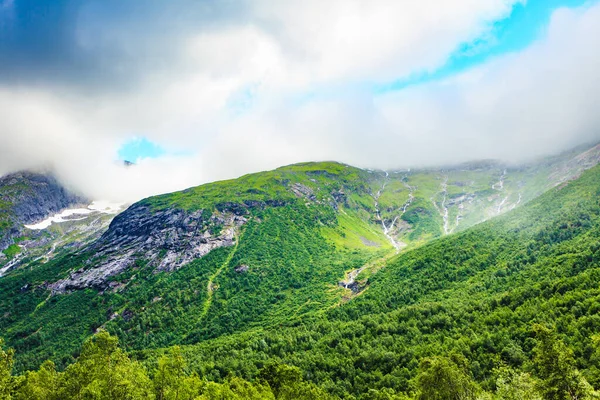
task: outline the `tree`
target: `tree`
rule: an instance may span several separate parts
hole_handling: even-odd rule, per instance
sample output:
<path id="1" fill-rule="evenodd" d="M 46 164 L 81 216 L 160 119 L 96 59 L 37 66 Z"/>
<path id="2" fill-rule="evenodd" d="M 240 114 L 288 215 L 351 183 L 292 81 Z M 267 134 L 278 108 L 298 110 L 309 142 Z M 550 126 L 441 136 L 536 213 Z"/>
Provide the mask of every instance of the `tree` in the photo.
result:
<path id="1" fill-rule="evenodd" d="M 549 329 L 541 325 L 537 324 L 534 328 L 537 344 L 534 350 L 534 362 L 540 378 L 539 388 L 542 395 L 545 400 L 577 400 L 598 398 L 591 386 L 580 373 L 575 366 L 575 362 L 571 351 L 566 347 L 564 343 L 557 338 L 555 333 Z"/>
<path id="2" fill-rule="evenodd" d="M 332 398 L 330 395 L 315 385 L 311 383 L 303 381 L 301 371 L 298 367 L 275 363 L 271 363 L 266 366 L 260 371 L 259 378 L 267 382 L 273 393 L 277 399 L 286 400 L 324 400 Z"/>
<path id="3" fill-rule="evenodd" d="M 157 400 L 183 400 L 192 399 L 201 393 L 203 384 L 199 377 L 195 374 L 188 376 L 186 372 L 186 362 L 182 355 L 179 347 L 175 346 L 164 356 L 159 359 L 157 371 L 154 376 L 154 381 L 156 396 Z"/>
<path id="4" fill-rule="evenodd" d="M 420 371 L 417 378 L 418 400 L 475 400 L 481 391 L 469 375 L 466 366 L 466 360 L 461 356 L 453 356 L 452 359 L 445 357 L 437 357 L 427 358 L 422 361 L 419 367 Z"/>
<path id="5" fill-rule="evenodd" d="M 376 389 L 369 389 L 369 391 L 361 396 L 359 400 L 409 400 L 409 397 L 403 394 L 396 394 L 393 390 L 388 388 L 378 390 Z"/>
<path id="6" fill-rule="evenodd" d="M 286 388 L 292 387 L 301 381 L 301 372 L 299 368 L 283 364 L 271 363 L 266 366 L 260 371 L 259 378 L 267 382 L 276 398 L 279 398 L 280 392 Z"/>
<path id="7" fill-rule="evenodd" d="M 542 400 L 542 396 L 537 389 L 537 382 L 530 374 L 517 371 L 509 367 L 503 367 L 497 370 L 498 374 L 498 377 L 496 381 L 496 398 L 504 400 Z"/>
<path id="8" fill-rule="evenodd" d="M 14 388 L 16 383 L 15 379 L 12 375 L 12 371 L 14 359 L 14 350 L 12 349 L 4 350 L 3 346 L 4 342 L 1 338 L 0 340 L 0 398 L 5 399 L 11 399 Z"/>
<path id="9" fill-rule="evenodd" d="M 105 331 L 101 331 L 89 339 L 84 343 L 81 355 L 77 362 L 66 369 L 60 392 L 60 398 L 73 398 L 103 400 L 121 400 L 153 399 L 154 395 L 151 382 L 147 375 L 145 370 L 138 362 L 132 361 L 127 356 L 118 346 L 118 339 Z"/>
<path id="10" fill-rule="evenodd" d="M 232 377 L 222 384 L 212 382 L 208 382 L 203 389 L 203 394 L 196 400 L 275 400 L 275 398 L 268 386 L 253 384 L 236 377 Z"/>
<path id="11" fill-rule="evenodd" d="M 16 397 L 17 399 L 38 400 L 56 400 L 60 399 L 59 395 L 59 391 L 61 375 L 56 370 L 55 364 L 51 361 L 48 360 L 43 363 L 38 371 L 27 371 L 23 384 L 18 390 Z"/>

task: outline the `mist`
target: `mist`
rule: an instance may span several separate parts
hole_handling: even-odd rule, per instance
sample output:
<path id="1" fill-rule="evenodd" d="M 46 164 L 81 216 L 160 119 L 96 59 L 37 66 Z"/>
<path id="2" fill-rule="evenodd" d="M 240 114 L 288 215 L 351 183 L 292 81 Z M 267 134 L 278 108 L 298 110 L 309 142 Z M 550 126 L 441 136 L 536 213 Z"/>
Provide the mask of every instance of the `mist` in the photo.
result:
<path id="1" fill-rule="evenodd" d="M 93 199 L 131 201 L 212 181 L 304 161 L 334 160 L 365 168 L 396 168 L 443 165 L 481 159 L 521 162 L 562 151 L 582 143 L 600 140 L 600 51 L 600 5 L 596 3 L 572 9 L 557 9 L 541 38 L 522 50 L 497 56 L 450 77 L 412 84 L 398 90 L 376 90 L 382 84 L 441 68 L 461 43 L 470 43 L 493 34 L 493 22 L 508 16 L 517 1 L 391 2 L 382 1 L 280 2 L 255 1 L 209 2 L 147 2 L 124 6 L 114 1 L 57 2 L 53 19 L 41 24 L 34 18 L 22 18 L 24 2 L 3 0 L 0 5 L 0 174 L 39 167 L 50 170 L 70 187 Z M 118 149 L 132 137 L 144 137 L 166 149 L 166 156 L 138 160 L 135 167 L 125 168 L 117 158 Z M 52 47 L 42 52 L 38 48 L 52 39 Z"/>

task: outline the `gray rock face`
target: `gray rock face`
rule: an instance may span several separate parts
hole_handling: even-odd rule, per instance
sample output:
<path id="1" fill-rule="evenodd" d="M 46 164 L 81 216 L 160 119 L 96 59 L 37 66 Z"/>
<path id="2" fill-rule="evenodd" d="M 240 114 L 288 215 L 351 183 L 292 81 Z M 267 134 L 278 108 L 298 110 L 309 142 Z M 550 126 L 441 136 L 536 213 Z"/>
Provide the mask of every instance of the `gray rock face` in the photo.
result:
<path id="1" fill-rule="evenodd" d="M 29 172 L 17 172 L 0 178 L 0 213 L 3 213 L 0 223 L 4 221 L 5 228 L 0 230 L 0 251 L 6 248 L 13 243 L 13 238 L 22 235 L 23 230 L 22 225 L 38 222 L 57 212 L 75 205 L 87 203 L 86 199 L 70 192 L 64 187 L 51 175 Z"/>
<path id="2" fill-rule="evenodd" d="M 124 254 L 121 258 L 113 259 L 103 264 L 98 268 L 93 268 L 86 270 L 82 268 L 72 273 L 69 278 L 60 280 L 54 283 L 47 285 L 53 293 L 63 293 L 68 291 L 86 288 L 94 288 L 102 290 L 109 286 L 107 279 L 108 277 L 119 273 L 131 266 L 130 258 L 133 252 Z"/>
<path id="3" fill-rule="evenodd" d="M 212 214 L 201 210 L 191 212 L 176 208 L 154 211 L 142 203 L 137 203 L 113 219 L 109 228 L 100 239 L 91 246 L 94 256 L 87 261 L 91 267 L 74 272 L 71 276 L 50 285 L 51 289 L 56 293 L 91 287 L 102 289 L 106 288 L 108 278 L 118 274 L 134 266 L 136 260 L 140 259 L 147 260 L 160 271 L 171 271 L 181 267 L 219 247 L 234 246 L 237 230 L 247 221 L 240 209 L 235 208 L 236 213 L 229 207 L 223 207 Z"/>
<path id="4" fill-rule="evenodd" d="M 244 273 L 248 272 L 249 268 L 249 266 L 247 265 L 239 265 L 233 270 L 238 273 Z"/>
<path id="5" fill-rule="evenodd" d="M 314 191 L 310 188 L 300 183 L 294 183 L 290 188 L 291 191 L 298 197 L 304 197 L 310 200 L 314 201 L 316 200 L 316 196 L 314 195 Z"/>
<path id="6" fill-rule="evenodd" d="M 37 222 L 46 218 L 47 216 L 77 204 L 87 203 L 86 199 L 70 192 L 58 182 L 55 178 L 50 175 L 28 172 L 18 172 L 0 178 L 0 197 L 5 201 L 12 202 L 12 210 L 18 222 L 25 224 Z"/>

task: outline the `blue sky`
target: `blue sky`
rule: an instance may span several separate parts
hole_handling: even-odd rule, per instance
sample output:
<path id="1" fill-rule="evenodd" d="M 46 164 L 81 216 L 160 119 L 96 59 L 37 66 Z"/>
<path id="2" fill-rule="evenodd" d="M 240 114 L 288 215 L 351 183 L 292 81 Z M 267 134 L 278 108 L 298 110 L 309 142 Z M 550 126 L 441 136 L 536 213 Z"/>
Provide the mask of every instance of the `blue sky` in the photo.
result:
<path id="1" fill-rule="evenodd" d="M 490 37 L 482 38 L 471 43 L 462 43 L 449 58 L 444 66 L 432 72 L 423 72 L 414 74 L 383 85 L 377 85 L 374 90 L 378 93 L 400 90 L 408 86 L 424 83 L 441 79 L 466 71 L 491 59 L 505 54 L 522 50 L 545 35 L 547 27 L 553 12 L 560 7 L 578 7 L 587 3 L 590 4 L 598 1 L 574 0 L 527 0 L 526 4 L 515 4 L 509 17 L 494 22 Z"/>
<path id="2" fill-rule="evenodd" d="M 156 158 L 167 154 L 166 150 L 157 144 L 152 142 L 146 138 L 142 137 L 135 137 L 122 145 L 118 152 L 118 156 L 120 160 L 127 161 L 135 163 L 144 158 Z"/>

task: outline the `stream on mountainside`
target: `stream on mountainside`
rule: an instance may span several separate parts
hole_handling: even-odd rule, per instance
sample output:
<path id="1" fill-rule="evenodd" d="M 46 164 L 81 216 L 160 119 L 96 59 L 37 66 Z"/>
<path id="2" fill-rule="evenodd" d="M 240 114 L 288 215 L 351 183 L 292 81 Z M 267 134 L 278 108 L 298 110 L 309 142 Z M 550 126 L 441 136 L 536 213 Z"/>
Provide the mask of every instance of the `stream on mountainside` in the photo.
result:
<path id="1" fill-rule="evenodd" d="M 367 266 L 364 266 L 346 273 L 346 276 L 344 280 L 339 282 L 340 286 L 342 286 L 346 289 L 350 289 L 356 292 L 356 288 L 355 284 L 356 278 L 366 267 Z"/>
<path id="2" fill-rule="evenodd" d="M 447 235 L 450 233 L 449 224 L 449 211 L 447 205 L 446 206 L 447 198 L 448 176 L 446 175 L 443 180 L 440 186 L 441 190 L 436 194 L 442 194 L 441 209 L 440 208 L 435 200 L 435 195 L 431 199 L 434 206 L 442 218 L 443 220 L 443 226 L 444 234 Z"/>
<path id="3" fill-rule="evenodd" d="M 416 188 L 409 185 L 404 179 L 408 179 L 408 175 L 404 175 L 402 179 L 403 185 L 409 190 L 408 199 L 399 209 L 400 213 L 393 218 L 389 226 L 386 225 L 385 220 L 381 217 L 380 213 L 378 200 L 380 196 L 382 191 L 385 189 L 389 175 L 387 171 L 384 170 L 386 179 L 383 184 L 381 189 L 377 193 L 374 197 L 375 201 L 375 205 L 376 217 L 380 222 L 382 226 L 384 234 L 389 240 L 397 252 L 399 252 L 401 248 L 401 244 L 397 242 L 394 238 L 390 233 L 391 233 L 397 221 L 406 213 L 407 209 L 414 200 L 414 195 L 413 193 Z"/>
<path id="4" fill-rule="evenodd" d="M 409 189 L 409 198 L 401 208 L 401 212 L 400 215 L 396 215 L 391 222 L 389 226 L 386 225 L 385 220 L 381 216 L 379 206 L 379 199 L 387 184 L 389 180 L 389 173 L 384 170 L 385 178 L 381 188 L 378 191 L 373 197 L 375 201 L 375 214 L 377 219 L 380 223 L 382 227 L 384 235 L 386 236 L 396 251 L 397 254 L 400 250 L 401 246 L 394 238 L 390 233 L 392 230 L 396 222 L 406 211 L 406 210 L 410 205 L 414 198 L 413 193 L 413 188 L 405 182 L 403 182 L 404 186 Z"/>
<path id="5" fill-rule="evenodd" d="M 18 253 L 11 259 L 1 268 L 0 269 L 0 277 L 1 277 L 8 271 L 17 265 L 20 259 L 24 257 L 25 251 L 25 247 L 19 244 L 18 246 L 21 248 L 20 252 Z"/>
<path id="6" fill-rule="evenodd" d="M 511 210 L 515 209 L 521 202 L 522 200 L 522 194 L 520 193 L 518 193 L 518 198 L 517 202 L 512 205 Z"/>
<path id="7" fill-rule="evenodd" d="M 507 169 L 504 169 L 502 174 L 498 182 L 492 185 L 492 189 L 500 192 L 504 192 L 504 184 L 506 179 L 507 173 Z M 496 212 L 497 215 L 501 214 L 502 208 L 508 200 L 509 196 L 509 194 L 507 194 L 500 202 L 497 207 Z"/>
<path id="8" fill-rule="evenodd" d="M 453 231 L 457 228 L 458 228 L 460 221 L 463 218 L 462 213 L 464 209 L 464 205 L 462 199 L 458 206 L 458 209 L 456 217 L 456 222 L 455 227 L 451 230 Z"/>
<path id="9" fill-rule="evenodd" d="M 373 197 L 375 201 L 375 213 L 376 219 L 380 222 L 384 234 L 388 239 L 396 251 L 394 254 L 398 254 L 402 246 L 394 238 L 391 233 L 398 219 L 402 217 L 414 199 L 414 192 L 416 188 L 409 185 L 404 180 L 408 178 L 407 174 L 403 177 L 403 184 L 409 191 L 408 200 L 399 208 L 400 214 L 394 217 L 389 226 L 386 225 L 385 221 L 381 216 L 378 201 L 388 182 L 389 178 L 389 173 L 385 171 L 385 178 L 381 187 Z M 366 265 L 350 271 L 346 273 L 345 279 L 339 282 L 339 285 L 347 289 L 351 289 L 353 292 L 357 292 L 356 277 L 368 267 Z M 391 254 L 381 259 L 385 260 L 391 256 Z"/>
<path id="10" fill-rule="evenodd" d="M 502 174 L 500 177 L 499 181 L 496 183 L 492 184 L 492 189 L 495 190 L 502 191 L 504 187 L 504 183 L 507 175 L 507 169 L 504 169 Z"/>

